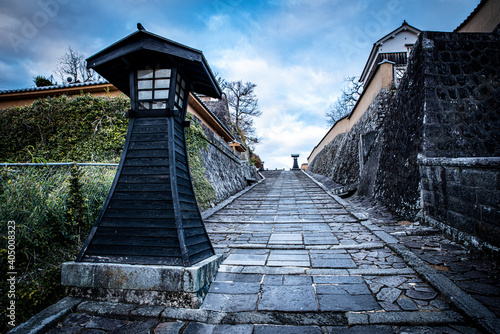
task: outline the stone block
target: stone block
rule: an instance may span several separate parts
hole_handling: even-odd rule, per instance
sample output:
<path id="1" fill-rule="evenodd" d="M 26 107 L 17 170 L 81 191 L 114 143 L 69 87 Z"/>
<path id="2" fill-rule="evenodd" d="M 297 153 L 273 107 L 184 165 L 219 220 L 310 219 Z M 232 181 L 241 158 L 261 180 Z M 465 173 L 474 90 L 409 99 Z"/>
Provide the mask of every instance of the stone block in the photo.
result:
<path id="1" fill-rule="evenodd" d="M 123 326 L 118 329 L 111 332 L 109 333 L 112 334 L 126 334 L 151 333 L 154 328 L 158 325 L 158 321 L 154 320 L 151 320 L 147 321 L 138 321 L 129 323 Z"/>
<path id="2" fill-rule="evenodd" d="M 476 232 L 476 236 L 487 242 L 488 242 L 494 245 L 494 244 L 498 244 L 498 240 L 500 240 L 500 224 L 498 220 L 497 220 L 492 224 L 491 224 L 483 222 L 476 222 L 475 230 Z"/>
<path id="3" fill-rule="evenodd" d="M 121 289 L 130 290 L 152 290 L 179 291 L 181 290 L 183 267 L 177 266 L 136 265 L 109 263 L 71 262 L 67 262 L 62 265 L 61 283 L 65 286 L 73 286 L 87 288 Z"/>
<path id="4" fill-rule="evenodd" d="M 216 281 L 211 284 L 210 288 L 209 293 L 232 294 L 258 294 L 260 289 L 260 283 L 246 283 L 238 282 L 240 283 L 228 282 L 220 282 Z M 282 275 L 276 275 L 281 279 L 282 279 Z M 265 276 L 268 277 L 268 275 Z"/>
<path id="5" fill-rule="evenodd" d="M 500 201 L 500 189 L 496 190 L 492 190 L 481 188 L 477 188 L 476 191 L 477 200 L 478 204 L 494 206 L 497 206 Z"/>
<path id="6" fill-rule="evenodd" d="M 194 292 L 198 291 L 213 280 L 217 273 L 219 267 L 223 259 L 223 255 L 215 255 L 211 257 L 199 262 L 193 266 L 187 267 L 183 267 L 184 270 L 183 277 L 182 291 L 190 292 Z"/>
<path id="7" fill-rule="evenodd" d="M 253 329 L 253 325 L 249 324 L 237 325 L 220 325 L 206 324 L 197 322 L 189 323 L 183 332 L 185 334 L 222 334 L 226 333 L 237 334 L 243 334 L 252 333 Z"/>
<path id="8" fill-rule="evenodd" d="M 469 234 L 474 235 L 474 227 L 475 223 L 473 219 L 469 216 L 459 213 L 450 210 L 450 211 L 447 212 L 447 220 L 445 220 L 447 224 Z"/>
<path id="9" fill-rule="evenodd" d="M 234 312 L 253 311 L 256 309 L 259 295 L 257 294 L 250 295 L 246 294 L 229 294 L 209 293 L 205 299 L 200 309 L 224 312 Z"/>
<path id="10" fill-rule="evenodd" d="M 367 311 L 380 310 L 381 308 L 372 295 L 318 295 L 318 299 L 319 305 L 321 311 Z"/>
<path id="11" fill-rule="evenodd" d="M 73 296 L 79 296 L 95 300 L 124 303 L 144 304 L 174 306 L 185 306 L 198 307 L 210 282 L 214 279 L 222 259 L 222 255 L 215 255 L 190 267 L 151 265 L 138 265 L 107 263 L 73 262 L 62 263 L 61 285 L 68 287 L 68 293 Z"/>
<path id="12" fill-rule="evenodd" d="M 479 219 L 482 222 L 491 224 L 495 226 L 499 226 L 500 208 L 497 206 L 482 205 L 478 205 L 480 214 Z"/>
<path id="13" fill-rule="evenodd" d="M 128 320 L 130 312 L 134 310 L 138 305 L 120 303 L 96 301 L 86 301 L 78 305 L 77 311 L 81 313 L 85 313 L 91 315 L 102 317 L 104 318 L 111 317 L 115 319 Z"/>
<path id="14" fill-rule="evenodd" d="M 165 308 L 164 306 L 156 305 L 146 305 L 133 310 L 130 313 L 130 319 L 133 320 L 143 320 L 141 321 L 152 319 L 157 319 L 159 318 L 161 313 Z"/>
<path id="15" fill-rule="evenodd" d="M 359 276 L 329 276 L 324 275 L 326 276 L 313 276 L 313 280 L 315 284 L 362 284 L 364 283 L 363 279 Z"/>
<path id="16" fill-rule="evenodd" d="M 154 334 L 175 334 L 179 333 L 182 327 L 184 327 L 185 323 L 180 321 L 175 321 L 177 322 L 164 322 L 159 324 L 154 330 Z"/>
<path id="17" fill-rule="evenodd" d="M 261 299 L 258 306 L 259 311 L 271 310 L 272 311 L 292 311 L 296 312 L 317 311 L 318 307 L 317 306 L 314 288 L 311 286 L 306 286 L 302 285 L 300 286 L 264 286 Z"/>
<path id="18" fill-rule="evenodd" d="M 116 330 L 124 326 L 126 323 L 125 321 L 117 319 L 111 319 L 99 317 L 95 316 L 97 317 L 93 317 L 86 325 L 85 328 L 96 329 L 106 331 L 111 331 Z"/>
<path id="19" fill-rule="evenodd" d="M 478 208 L 472 203 L 465 201 L 460 198 L 455 197 L 451 196 L 447 196 L 446 201 L 447 199 L 447 209 L 454 212 L 474 219 L 478 220 L 480 216 Z"/>

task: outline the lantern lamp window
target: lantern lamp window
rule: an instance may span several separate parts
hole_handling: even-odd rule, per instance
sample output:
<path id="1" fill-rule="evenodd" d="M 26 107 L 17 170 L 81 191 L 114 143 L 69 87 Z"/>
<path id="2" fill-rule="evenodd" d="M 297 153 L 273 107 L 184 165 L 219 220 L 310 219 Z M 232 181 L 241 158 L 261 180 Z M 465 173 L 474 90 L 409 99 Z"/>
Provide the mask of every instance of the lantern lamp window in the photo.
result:
<path id="1" fill-rule="evenodd" d="M 171 69 L 143 69 L 137 71 L 137 97 L 139 104 L 139 110 L 158 109 L 167 109 L 168 102 L 170 83 Z"/>
<path id="2" fill-rule="evenodd" d="M 182 110 L 185 102 L 185 96 L 186 96 L 185 92 L 186 86 L 186 82 L 182 78 L 178 72 L 178 74 L 176 79 L 176 83 L 175 104 L 175 109 L 178 110 Z"/>

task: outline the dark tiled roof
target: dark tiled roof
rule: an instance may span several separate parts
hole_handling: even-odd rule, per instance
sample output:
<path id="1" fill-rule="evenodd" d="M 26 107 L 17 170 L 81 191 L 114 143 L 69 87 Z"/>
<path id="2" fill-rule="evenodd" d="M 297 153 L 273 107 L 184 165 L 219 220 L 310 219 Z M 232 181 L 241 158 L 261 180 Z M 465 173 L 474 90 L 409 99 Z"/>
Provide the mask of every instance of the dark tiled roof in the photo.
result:
<path id="1" fill-rule="evenodd" d="M 21 89 L 6 90 L 0 91 L 0 94 L 23 93 L 24 92 L 47 91 L 58 89 L 67 88 L 74 88 L 91 86 L 104 84 L 108 84 L 110 82 L 106 81 L 91 81 L 93 82 L 75 83 L 70 83 L 59 85 L 40 87 L 21 88 Z"/>

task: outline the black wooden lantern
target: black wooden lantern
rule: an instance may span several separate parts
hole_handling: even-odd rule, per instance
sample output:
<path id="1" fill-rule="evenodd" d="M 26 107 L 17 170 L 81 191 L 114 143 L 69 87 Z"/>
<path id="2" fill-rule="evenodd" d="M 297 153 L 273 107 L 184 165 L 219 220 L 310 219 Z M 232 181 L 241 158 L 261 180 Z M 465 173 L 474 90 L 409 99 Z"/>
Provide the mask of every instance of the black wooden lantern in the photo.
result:
<path id="1" fill-rule="evenodd" d="M 214 255 L 214 251 L 204 226 L 194 195 L 189 169 L 184 130 L 188 96 L 191 90 L 220 99 L 221 91 L 201 51 L 196 50 L 141 29 L 87 59 L 88 67 L 93 69 L 131 98 L 130 122 L 121 160 L 113 183 L 102 210 L 84 246 L 77 257 L 77 262 L 95 262 L 137 264 L 156 264 L 187 267 Z"/>
<path id="2" fill-rule="evenodd" d="M 291 154 L 291 156 L 294 160 L 292 169 L 299 169 L 298 162 L 298 160 L 297 160 L 299 156 L 299 154 Z"/>

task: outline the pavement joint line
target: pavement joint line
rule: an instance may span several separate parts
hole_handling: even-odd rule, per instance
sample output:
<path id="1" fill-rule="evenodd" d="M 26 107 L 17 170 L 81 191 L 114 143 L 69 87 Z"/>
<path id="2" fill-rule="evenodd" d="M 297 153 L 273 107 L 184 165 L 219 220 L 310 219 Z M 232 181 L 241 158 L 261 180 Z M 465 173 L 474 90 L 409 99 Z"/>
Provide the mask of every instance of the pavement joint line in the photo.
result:
<path id="1" fill-rule="evenodd" d="M 358 268 L 354 269 L 348 268 L 347 270 L 349 274 L 349 275 L 366 276 L 382 276 L 405 275 L 413 275 L 415 274 L 415 270 L 411 268 L 389 269 L 384 269 L 372 268 L 374 269 L 366 268 Z"/>
<path id="2" fill-rule="evenodd" d="M 308 269 L 307 267 L 282 267 L 260 266 L 242 266 L 241 274 L 258 274 L 281 275 L 304 275 Z"/>
<path id="3" fill-rule="evenodd" d="M 500 322 L 493 312 L 489 311 L 484 305 L 465 292 L 445 276 L 439 273 L 433 268 L 428 265 L 425 261 L 421 259 L 405 246 L 398 242 L 386 243 L 390 249 L 403 258 L 403 260 L 421 276 L 432 286 L 436 289 L 452 304 L 459 310 L 474 321 L 475 324 L 489 333 L 500 333 L 500 329 L 498 325 Z M 382 232 L 377 229 L 371 229 L 374 225 L 369 222 L 364 224 L 360 223 L 378 236 L 394 238 L 385 232 L 386 236 L 381 233 L 378 235 L 374 232 Z M 335 199 L 340 199 L 345 205 L 341 203 L 348 211 L 352 210 L 352 206 L 341 198 L 328 192 L 327 193 Z M 304 174 L 311 178 L 316 184 L 320 183 L 304 172 Z M 358 217 L 355 212 L 351 212 L 354 216 Z M 368 218 L 363 220 L 369 220 Z"/>
<path id="4" fill-rule="evenodd" d="M 364 243 L 354 245 L 350 244 L 346 245 L 306 245 L 300 248 L 298 247 L 293 249 L 321 250 L 364 250 L 384 248 L 384 243 Z M 268 246 L 267 244 L 230 244 L 228 245 L 220 246 L 214 248 L 221 248 L 244 249 L 291 249 L 290 247 L 295 245 L 272 245 Z"/>
<path id="5" fill-rule="evenodd" d="M 349 274 L 348 269 L 340 269 L 318 268 L 314 268 L 312 269 L 308 269 L 306 270 L 306 274 L 310 276 L 348 276 Z"/>
<path id="6" fill-rule="evenodd" d="M 224 324 L 232 325 L 241 324 L 284 325 L 303 326 L 307 325 L 326 326 L 343 326 L 347 325 L 347 320 L 344 312 L 319 311 L 309 312 L 264 311 L 250 311 L 228 312 L 211 310 L 199 309 L 166 308 L 160 315 L 160 320 L 175 320 L 200 322 L 217 325 Z"/>
<path id="7" fill-rule="evenodd" d="M 414 275 L 415 271 L 411 268 L 390 269 L 368 268 L 355 269 L 349 268 L 315 268 L 303 267 L 281 266 L 261 266 L 239 265 L 223 265 L 218 272 L 237 272 L 249 274 L 249 273 L 268 274 L 275 274 L 280 273 L 294 275 L 299 275 L 306 274 L 312 276 L 322 275 L 333 276 L 345 276 L 349 275 L 356 276 L 384 276 L 407 275 Z"/>
<path id="8" fill-rule="evenodd" d="M 316 245 L 306 246 L 305 248 L 311 250 L 322 249 L 335 250 L 333 249 L 342 250 L 342 249 L 349 250 L 363 250 L 374 249 L 383 248 L 385 244 L 381 243 L 361 243 L 363 244 L 350 245 L 352 244 L 344 245 L 328 245 L 328 247 L 325 247 Z"/>
<path id="9" fill-rule="evenodd" d="M 422 313 L 423 312 L 399 311 L 388 311 L 384 312 L 347 312 L 346 315 L 349 326 L 358 325 L 373 325 L 377 324 L 394 325 L 412 325 L 416 326 L 424 324 L 427 326 L 432 325 L 443 325 L 464 323 L 465 319 L 458 313 L 453 311 L 434 311 Z"/>
<path id="10" fill-rule="evenodd" d="M 239 197 L 246 193 L 267 179 L 259 172 L 258 172 L 261 177 L 261 180 L 260 180 L 256 183 L 248 187 L 247 187 L 234 195 L 228 198 L 217 205 L 213 208 L 211 208 L 201 213 L 202 217 L 203 220 L 207 219 L 230 204 Z"/>
<path id="11" fill-rule="evenodd" d="M 226 223 L 235 224 L 295 224 L 299 223 L 303 224 L 307 224 L 324 223 L 328 224 L 330 222 L 325 222 L 325 220 L 324 219 L 318 220 L 311 220 L 307 221 L 301 220 L 277 221 L 263 220 L 244 220 L 236 221 L 234 220 L 230 221 L 226 221 L 212 220 L 208 219 L 203 221 L 206 223 L 217 224 L 228 224 Z M 250 232 L 253 233 L 259 233 L 257 232 Z"/>
<path id="12" fill-rule="evenodd" d="M 276 212 L 268 213 L 259 213 L 253 212 L 251 213 L 253 217 L 262 216 L 277 216 L 275 215 L 284 216 L 298 216 L 296 215 L 305 216 L 314 216 L 321 215 L 336 216 L 340 216 L 348 214 L 348 213 L 347 209 L 346 212 L 339 212 L 317 213 L 294 213 L 280 213 Z M 240 215 L 243 213 L 218 213 L 218 215 L 222 217 L 227 216 L 231 216 Z"/>

